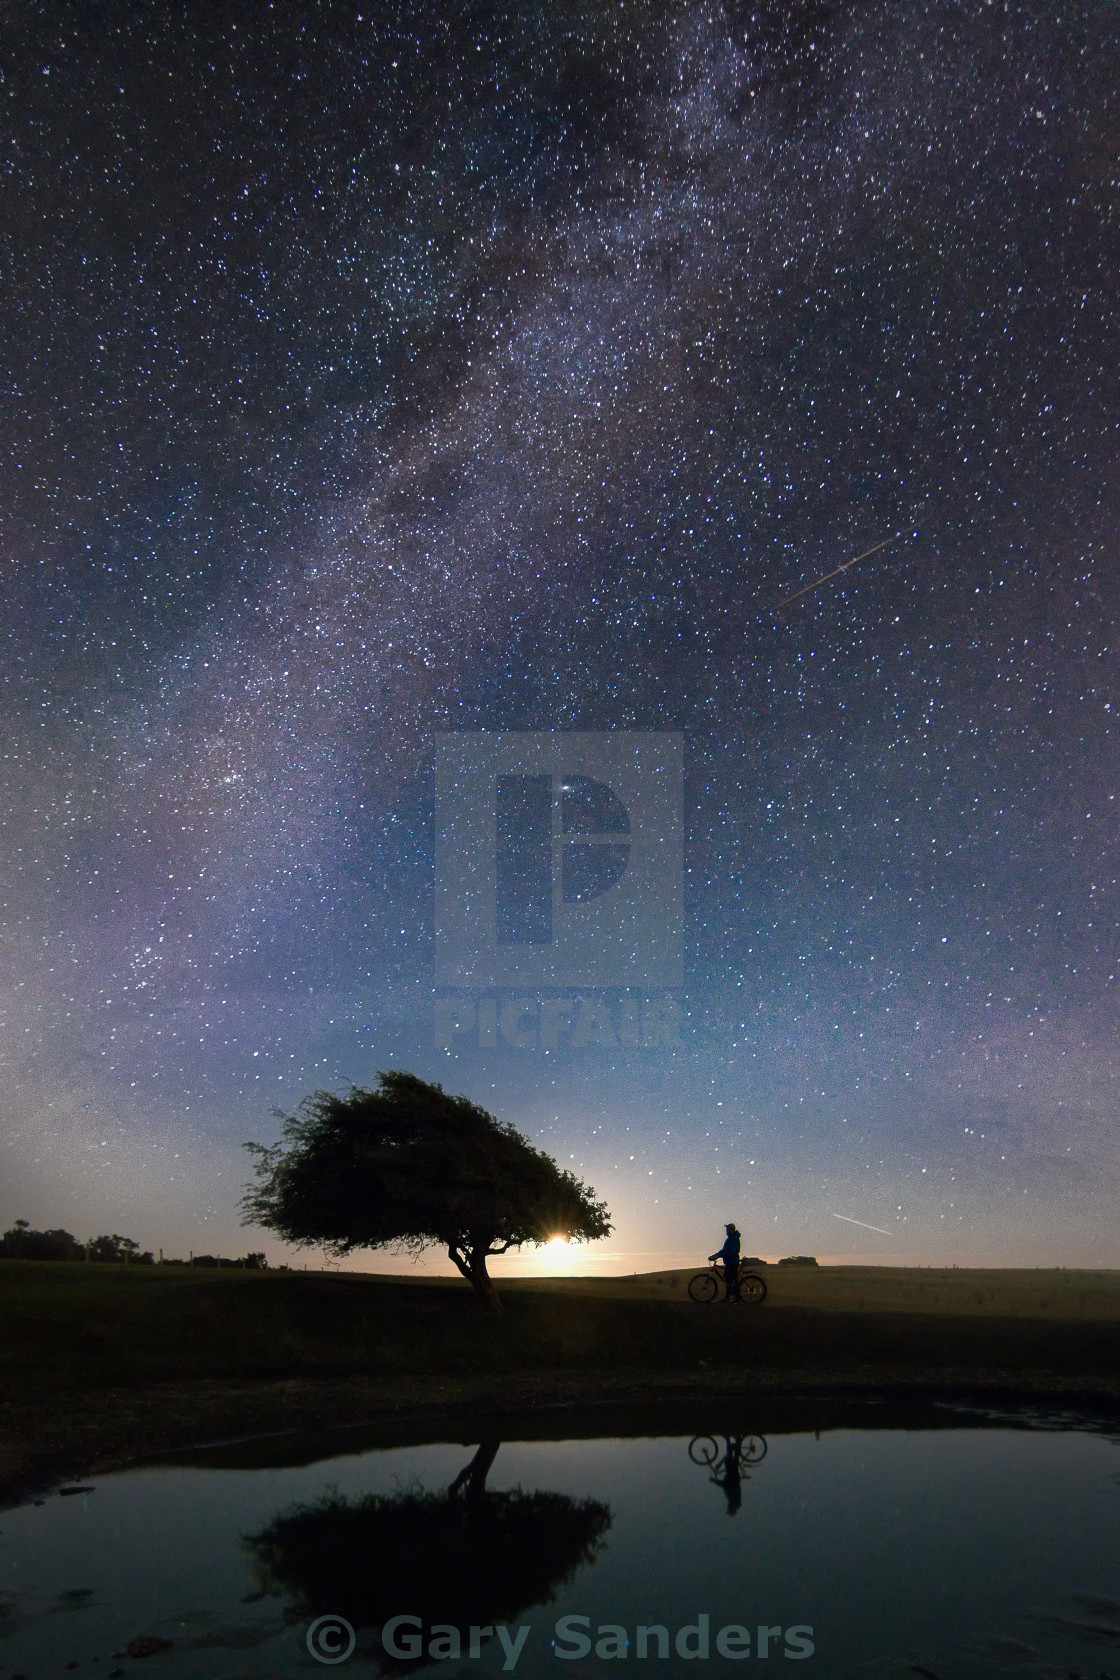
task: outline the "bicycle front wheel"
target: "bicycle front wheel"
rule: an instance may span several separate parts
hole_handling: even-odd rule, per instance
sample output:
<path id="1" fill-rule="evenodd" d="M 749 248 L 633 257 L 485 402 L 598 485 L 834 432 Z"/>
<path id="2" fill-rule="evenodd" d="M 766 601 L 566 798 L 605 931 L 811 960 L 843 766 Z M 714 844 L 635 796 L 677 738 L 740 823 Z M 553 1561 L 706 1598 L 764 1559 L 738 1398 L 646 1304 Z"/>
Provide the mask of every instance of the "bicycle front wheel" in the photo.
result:
<path id="1" fill-rule="evenodd" d="M 763 1278 L 757 1274 L 748 1272 L 741 1276 L 739 1284 L 739 1300 L 751 1304 L 760 1304 L 766 1298 L 767 1286 Z"/>
<path id="2" fill-rule="evenodd" d="M 688 1294 L 693 1301 L 701 1304 L 708 1303 L 714 1300 L 718 1294 L 719 1286 L 714 1274 L 710 1272 L 703 1272 L 695 1275 L 690 1281 L 688 1287 Z"/>
<path id="3" fill-rule="evenodd" d="M 716 1462 L 719 1456 L 719 1447 L 712 1437 L 695 1437 L 691 1442 L 688 1449 L 690 1458 L 693 1463 L 709 1467 Z"/>

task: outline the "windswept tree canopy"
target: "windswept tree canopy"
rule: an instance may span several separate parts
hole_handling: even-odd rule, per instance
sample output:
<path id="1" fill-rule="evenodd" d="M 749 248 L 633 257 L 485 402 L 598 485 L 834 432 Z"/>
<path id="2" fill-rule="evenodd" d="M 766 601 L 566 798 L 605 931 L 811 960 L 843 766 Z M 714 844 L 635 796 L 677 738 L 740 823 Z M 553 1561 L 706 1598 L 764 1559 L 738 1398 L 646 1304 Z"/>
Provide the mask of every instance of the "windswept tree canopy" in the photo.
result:
<path id="1" fill-rule="evenodd" d="M 605 1237 L 612 1229 L 605 1204 L 596 1201 L 586 1185 L 481 1107 L 404 1071 L 380 1073 L 376 1090 L 353 1088 L 345 1099 L 322 1091 L 307 1097 L 296 1115 L 284 1118 L 282 1141 L 270 1147 L 251 1143 L 257 1181 L 242 1198 L 245 1223 L 264 1226 L 292 1244 L 321 1246 L 339 1257 L 358 1249 L 388 1247 L 415 1253 L 440 1244 L 481 1297 L 494 1304 L 493 1286 L 486 1271 L 486 1258 L 526 1243 L 542 1243 L 557 1236 L 578 1241 Z"/>

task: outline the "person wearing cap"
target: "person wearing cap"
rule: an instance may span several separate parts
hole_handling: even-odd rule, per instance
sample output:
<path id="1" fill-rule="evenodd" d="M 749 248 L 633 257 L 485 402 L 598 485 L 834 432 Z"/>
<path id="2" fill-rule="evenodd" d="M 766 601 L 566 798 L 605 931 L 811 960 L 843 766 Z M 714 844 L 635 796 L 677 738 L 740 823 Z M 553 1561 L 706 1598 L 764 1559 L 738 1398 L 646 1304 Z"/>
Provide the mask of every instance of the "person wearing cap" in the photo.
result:
<path id="1" fill-rule="evenodd" d="M 722 1262 L 725 1271 L 726 1291 L 726 1300 L 728 1304 L 739 1301 L 739 1277 L 741 1237 L 734 1223 L 729 1223 L 725 1226 L 726 1236 L 722 1248 L 716 1253 L 709 1256 L 709 1260 Z"/>

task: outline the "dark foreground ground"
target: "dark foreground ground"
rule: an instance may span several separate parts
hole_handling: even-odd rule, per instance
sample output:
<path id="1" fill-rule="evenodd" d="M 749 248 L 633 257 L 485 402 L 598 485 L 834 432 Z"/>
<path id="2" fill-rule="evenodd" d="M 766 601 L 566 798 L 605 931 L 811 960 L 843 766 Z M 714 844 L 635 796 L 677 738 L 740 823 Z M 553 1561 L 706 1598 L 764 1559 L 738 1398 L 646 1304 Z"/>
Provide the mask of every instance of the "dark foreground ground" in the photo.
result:
<path id="1" fill-rule="evenodd" d="M 760 1308 L 693 1305 L 682 1297 L 689 1273 L 624 1280 L 506 1284 L 501 1318 L 479 1313 L 464 1286 L 353 1275 L 287 1274 L 0 1261 L 0 1493 L 11 1499 L 33 1487 L 170 1448 L 234 1438 L 363 1423 L 456 1420 L 466 1426 L 514 1409 L 799 1393 L 961 1398 L 1120 1412 L 1120 1273 L 892 1272 L 882 1269 L 826 1268 L 792 1278 L 770 1270 L 771 1298 Z"/>

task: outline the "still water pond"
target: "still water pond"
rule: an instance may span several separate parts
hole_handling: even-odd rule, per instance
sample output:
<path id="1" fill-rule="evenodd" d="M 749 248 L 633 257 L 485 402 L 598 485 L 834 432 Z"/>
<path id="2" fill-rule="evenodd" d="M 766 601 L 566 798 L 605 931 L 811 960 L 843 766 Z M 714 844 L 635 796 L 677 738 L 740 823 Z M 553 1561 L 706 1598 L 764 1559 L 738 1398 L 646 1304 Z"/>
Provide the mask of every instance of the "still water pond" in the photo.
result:
<path id="1" fill-rule="evenodd" d="M 1109 1432 L 945 1412 L 942 1427 L 914 1427 L 881 1412 L 810 1414 L 796 1409 L 765 1418 L 671 1419 L 638 1435 L 604 1415 L 577 1439 L 537 1439 L 549 1426 L 499 1421 L 480 1437 L 374 1447 L 349 1435 L 221 1450 L 96 1478 L 87 1490 L 0 1514 L 0 1675 L 100 1680 L 215 1680 L 232 1676 L 405 1675 L 565 1680 L 633 1674 L 722 1678 L 772 1671 L 813 1680 L 928 1675 L 941 1680 L 1120 1675 L 1120 1454 Z"/>

